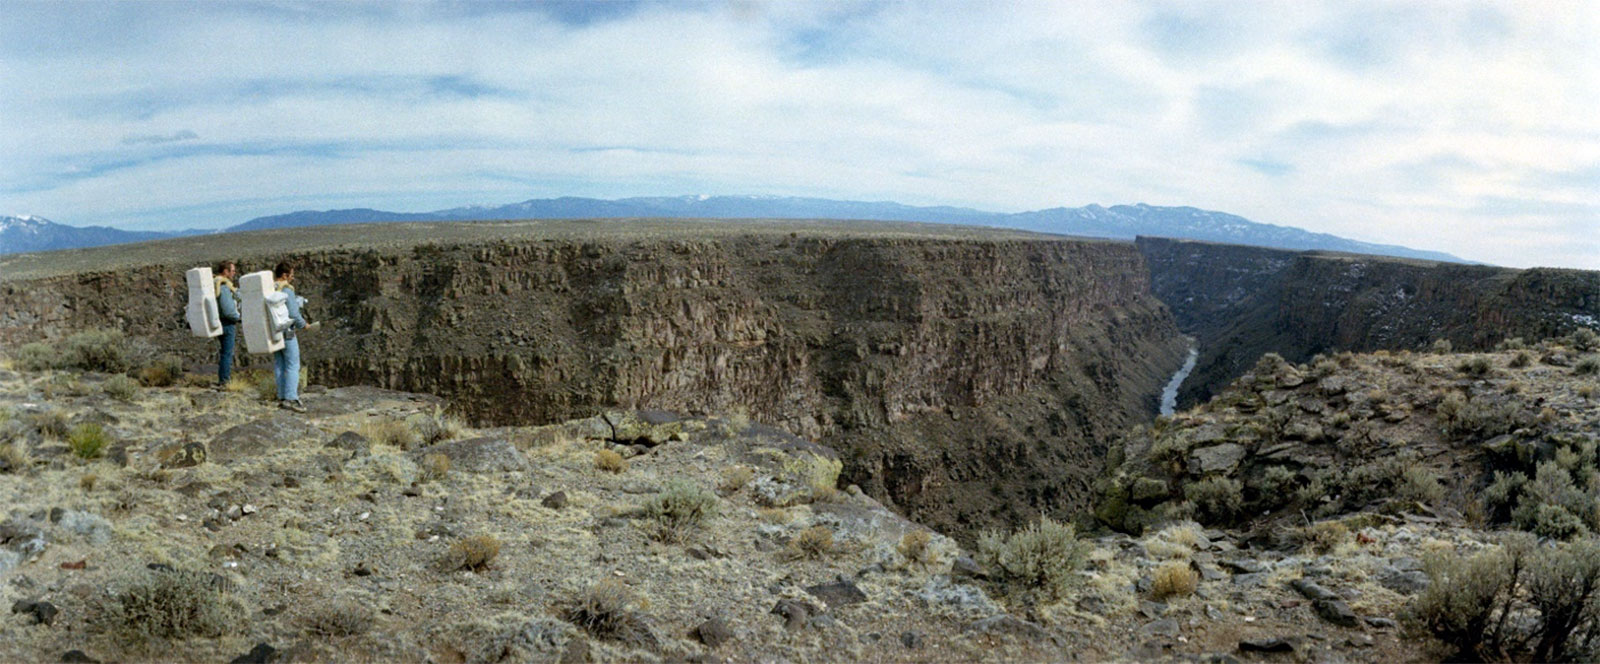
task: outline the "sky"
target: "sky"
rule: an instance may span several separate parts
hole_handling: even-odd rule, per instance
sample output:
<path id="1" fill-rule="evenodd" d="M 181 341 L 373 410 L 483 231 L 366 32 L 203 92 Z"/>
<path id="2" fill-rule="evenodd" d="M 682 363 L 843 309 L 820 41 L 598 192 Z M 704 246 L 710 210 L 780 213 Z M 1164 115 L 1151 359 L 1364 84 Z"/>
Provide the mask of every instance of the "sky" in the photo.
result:
<path id="1" fill-rule="evenodd" d="M 1600 2 L 1113 2 L 702 2 L 182 3 L 0 0 L 0 214 L 32 214 L 68 224 L 163 230 L 220 227 L 294 210 L 363 207 L 409 212 L 561 196 L 619 197 L 697 194 L 768 194 L 963 206 L 1002 212 L 1092 204 L 1190 205 L 1372 242 L 1400 244 L 1502 265 L 1600 268 Z"/>

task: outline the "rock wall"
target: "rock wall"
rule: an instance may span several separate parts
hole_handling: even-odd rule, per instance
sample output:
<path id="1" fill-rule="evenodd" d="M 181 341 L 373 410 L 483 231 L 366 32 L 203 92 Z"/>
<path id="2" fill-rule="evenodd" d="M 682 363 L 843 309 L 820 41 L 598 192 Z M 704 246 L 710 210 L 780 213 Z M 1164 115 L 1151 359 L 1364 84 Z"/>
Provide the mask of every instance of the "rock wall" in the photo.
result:
<path id="1" fill-rule="evenodd" d="M 1133 244 L 1048 238 L 841 237 L 803 232 L 738 235 L 499 240 L 297 252 L 298 289 L 325 326 L 302 336 L 302 351 L 312 380 L 329 385 L 363 384 L 443 395 L 481 424 L 538 424 L 591 416 L 607 408 L 654 408 L 695 413 L 746 410 L 750 417 L 829 444 L 845 457 L 844 477 L 913 519 L 954 533 L 1020 521 L 1044 511 L 1062 518 L 1086 508 L 1112 432 L 1153 414 L 1162 382 L 1182 361 L 1185 344 L 1165 307 L 1151 295 L 1143 261 Z M 182 329 L 183 265 L 155 264 L 113 273 L 93 272 L 0 283 L 0 341 L 11 344 L 94 326 L 111 326 L 200 362 L 214 346 Z M 282 255 L 245 262 L 262 265 Z"/>
<path id="2" fill-rule="evenodd" d="M 1460 349 L 1487 349 L 1506 338 L 1522 337 L 1529 341 L 1567 333 L 1579 325 L 1600 328 L 1600 272 L 1543 268 L 1525 270 L 1356 255 L 1301 252 L 1140 237 L 1137 243 L 1151 270 L 1152 289 L 1171 309 L 1182 331 L 1197 338 L 1201 358 L 1180 392 L 1180 407 L 1204 401 L 1234 378 L 1246 372 L 1264 352 L 1276 352 L 1292 362 L 1304 362 L 1319 352 L 1422 349 L 1441 337 Z"/>

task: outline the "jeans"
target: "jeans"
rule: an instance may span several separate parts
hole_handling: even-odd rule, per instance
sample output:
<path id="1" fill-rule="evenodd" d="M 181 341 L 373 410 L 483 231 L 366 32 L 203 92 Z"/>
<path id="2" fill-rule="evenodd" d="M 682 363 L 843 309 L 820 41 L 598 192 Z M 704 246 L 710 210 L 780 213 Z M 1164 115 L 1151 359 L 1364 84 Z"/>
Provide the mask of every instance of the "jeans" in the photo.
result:
<path id="1" fill-rule="evenodd" d="M 297 339 L 293 338 L 287 338 L 283 350 L 273 352 L 274 370 L 278 396 L 280 400 L 294 401 L 298 400 L 298 391 L 300 367 L 300 357 Z"/>
<path id="2" fill-rule="evenodd" d="M 225 324 L 220 339 L 221 346 L 218 364 L 218 379 L 220 385 L 226 385 L 231 381 L 232 363 L 234 358 L 238 326 L 237 324 Z"/>

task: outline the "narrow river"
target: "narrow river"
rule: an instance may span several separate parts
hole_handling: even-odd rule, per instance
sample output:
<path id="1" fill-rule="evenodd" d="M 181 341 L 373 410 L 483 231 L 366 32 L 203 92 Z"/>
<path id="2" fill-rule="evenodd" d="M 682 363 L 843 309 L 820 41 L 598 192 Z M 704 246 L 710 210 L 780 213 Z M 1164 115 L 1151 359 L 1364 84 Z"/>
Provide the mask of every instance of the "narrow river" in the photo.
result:
<path id="1" fill-rule="evenodd" d="M 1191 345 L 1186 360 L 1180 369 L 1174 374 L 1165 387 L 1162 393 L 1159 414 L 1165 416 L 1174 414 L 1178 396 L 1178 391 L 1181 385 L 1196 365 L 1198 354 L 1197 346 Z"/>

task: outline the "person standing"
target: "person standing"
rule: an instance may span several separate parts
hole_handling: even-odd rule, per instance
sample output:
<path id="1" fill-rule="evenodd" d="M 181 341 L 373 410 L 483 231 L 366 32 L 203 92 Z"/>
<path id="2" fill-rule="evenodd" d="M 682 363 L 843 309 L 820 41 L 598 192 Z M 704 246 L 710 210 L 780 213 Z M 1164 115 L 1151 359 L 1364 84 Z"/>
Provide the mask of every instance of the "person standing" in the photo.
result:
<path id="1" fill-rule="evenodd" d="M 223 261 L 217 264 L 214 281 L 219 316 L 223 331 L 220 337 L 220 352 L 218 362 L 218 389 L 224 389 L 230 382 L 237 338 L 238 326 L 241 321 L 237 291 L 232 281 L 237 275 L 237 267 L 235 261 Z"/>
<path id="2" fill-rule="evenodd" d="M 277 291 L 286 294 L 290 324 L 289 328 L 283 331 L 284 348 L 273 353 L 274 369 L 280 408 L 303 414 L 306 410 L 298 396 L 300 365 L 299 347 L 295 332 L 308 326 L 301 312 L 301 300 L 293 290 L 294 266 L 287 262 L 280 262 L 274 267 L 273 274 Z"/>

